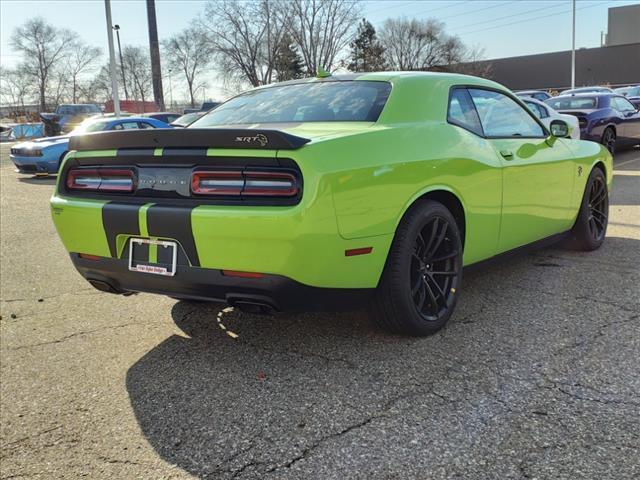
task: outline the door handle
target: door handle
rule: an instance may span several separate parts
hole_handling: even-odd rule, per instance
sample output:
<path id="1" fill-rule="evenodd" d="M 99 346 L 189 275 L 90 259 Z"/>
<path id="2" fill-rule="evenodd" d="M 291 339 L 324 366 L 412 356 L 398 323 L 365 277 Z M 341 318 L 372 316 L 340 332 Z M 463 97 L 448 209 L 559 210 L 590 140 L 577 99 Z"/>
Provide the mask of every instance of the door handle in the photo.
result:
<path id="1" fill-rule="evenodd" d="M 513 159 L 513 154 L 511 151 L 507 150 L 501 150 L 500 153 L 502 157 L 506 160 L 510 160 Z"/>

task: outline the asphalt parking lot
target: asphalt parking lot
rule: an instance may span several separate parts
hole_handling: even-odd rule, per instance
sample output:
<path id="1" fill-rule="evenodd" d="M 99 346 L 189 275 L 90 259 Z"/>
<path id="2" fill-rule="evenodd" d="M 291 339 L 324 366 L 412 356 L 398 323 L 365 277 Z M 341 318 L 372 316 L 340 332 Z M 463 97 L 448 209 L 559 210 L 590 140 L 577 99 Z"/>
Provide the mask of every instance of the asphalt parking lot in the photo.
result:
<path id="1" fill-rule="evenodd" d="M 607 242 L 599 251 L 584 254 L 550 247 L 467 273 L 456 315 L 443 331 L 424 340 L 386 335 L 371 325 L 363 312 L 262 317 L 150 295 L 119 297 L 94 291 L 73 268 L 57 236 L 47 207 L 54 180 L 29 178 L 15 174 L 3 144 L 1 166 L 0 478 L 99 478 L 434 479 L 632 479 L 640 475 L 640 149 L 617 154 Z M 218 318 L 238 336 L 233 338 L 218 326 Z"/>

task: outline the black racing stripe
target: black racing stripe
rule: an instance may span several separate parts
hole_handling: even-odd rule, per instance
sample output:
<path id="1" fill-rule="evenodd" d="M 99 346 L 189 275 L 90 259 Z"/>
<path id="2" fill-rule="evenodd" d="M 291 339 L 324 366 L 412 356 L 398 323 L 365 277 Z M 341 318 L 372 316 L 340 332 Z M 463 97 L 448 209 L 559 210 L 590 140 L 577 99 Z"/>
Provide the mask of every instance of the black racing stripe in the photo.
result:
<path id="1" fill-rule="evenodd" d="M 193 266 L 200 266 L 199 259 L 192 230 L 191 217 L 192 208 L 188 207 L 179 207 L 171 206 L 153 205 L 147 209 L 147 229 L 150 236 L 167 238 L 176 240 L 181 244 L 188 258 Z"/>
<path id="2" fill-rule="evenodd" d="M 120 234 L 140 235 L 138 216 L 140 205 L 114 202 L 109 202 L 102 207 L 102 220 L 110 251 L 112 257 L 117 258 L 116 236 Z"/>
<path id="3" fill-rule="evenodd" d="M 117 151 L 117 156 L 141 156 L 145 155 L 150 156 L 154 156 L 155 149 L 147 149 L 143 148 L 139 149 L 130 149 L 118 148 Z"/>
<path id="4" fill-rule="evenodd" d="M 165 147 L 163 150 L 163 156 L 207 156 L 207 148 L 179 148 Z"/>

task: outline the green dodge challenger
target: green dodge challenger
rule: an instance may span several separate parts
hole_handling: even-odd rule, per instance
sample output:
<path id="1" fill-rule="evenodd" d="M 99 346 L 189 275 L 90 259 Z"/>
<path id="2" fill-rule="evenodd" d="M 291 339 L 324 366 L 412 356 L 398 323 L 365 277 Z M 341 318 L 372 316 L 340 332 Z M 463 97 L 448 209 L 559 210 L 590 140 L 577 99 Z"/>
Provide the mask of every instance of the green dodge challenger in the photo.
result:
<path id="1" fill-rule="evenodd" d="M 241 309 L 279 311 L 329 310 L 367 304 L 375 321 L 390 331 L 424 336 L 440 329 L 452 314 L 461 291 L 463 267 L 523 246 L 567 238 L 577 249 L 594 250 L 604 241 L 608 216 L 608 194 L 612 179 L 612 157 L 597 143 L 568 139 L 568 126 L 556 120 L 549 131 L 509 90 L 494 82 L 463 75 L 416 72 L 385 72 L 314 78 L 260 87 L 231 99 L 184 129 L 127 131 L 73 136 L 51 203 L 53 220 L 77 270 L 96 288 L 113 293 L 150 292 L 185 299 L 225 302 Z"/>

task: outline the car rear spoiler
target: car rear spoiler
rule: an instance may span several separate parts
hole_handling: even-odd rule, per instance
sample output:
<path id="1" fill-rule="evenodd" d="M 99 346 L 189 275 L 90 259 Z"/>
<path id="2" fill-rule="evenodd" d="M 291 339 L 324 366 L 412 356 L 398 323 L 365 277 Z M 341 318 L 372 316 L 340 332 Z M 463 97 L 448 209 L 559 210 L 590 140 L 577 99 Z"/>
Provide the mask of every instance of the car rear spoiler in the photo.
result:
<path id="1" fill-rule="evenodd" d="M 71 136 L 69 150 L 84 151 L 116 149 L 184 148 L 219 148 L 272 149 L 293 150 L 300 148 L 311 140 L 276 130 L 258 129 L 228 129 L 211 128 L 207 129 L 155 129 L 107 132 L 100 132 Z"/>

